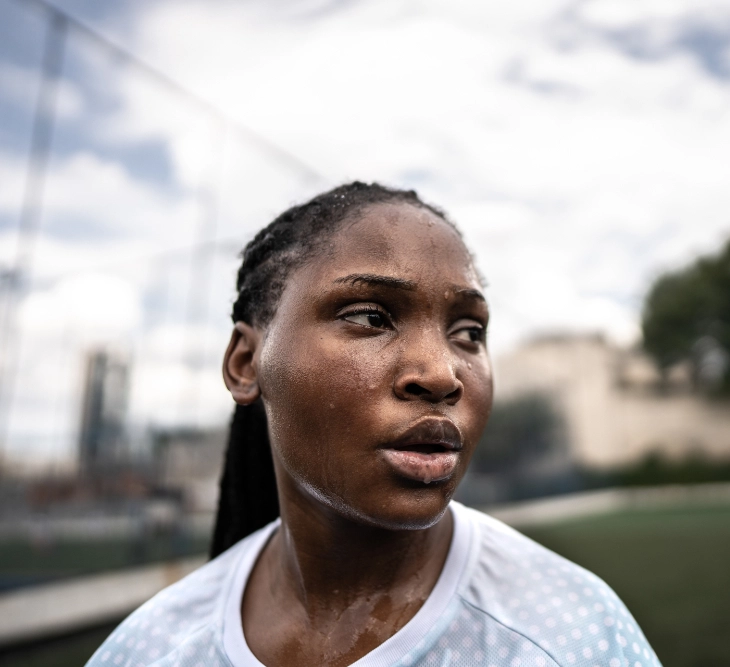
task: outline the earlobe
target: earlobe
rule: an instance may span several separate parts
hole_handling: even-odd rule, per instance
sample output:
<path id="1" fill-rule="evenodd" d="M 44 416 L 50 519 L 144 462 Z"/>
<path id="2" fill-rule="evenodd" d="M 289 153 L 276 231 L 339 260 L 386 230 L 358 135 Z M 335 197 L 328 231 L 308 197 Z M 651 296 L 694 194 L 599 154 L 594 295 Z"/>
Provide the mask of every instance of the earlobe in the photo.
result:
<path id="1" fill-rule="evenodd" d="M 256 369 L 255 358 L 261 339 L 260 332 L 249 324 L 240 321 L 235 324 L 229 344 L 224 357 L 223 368 L 224 381 L 234 400 L 240 405 L 248 405 L 256 401 L 260 395 L 260 391 Z"/>

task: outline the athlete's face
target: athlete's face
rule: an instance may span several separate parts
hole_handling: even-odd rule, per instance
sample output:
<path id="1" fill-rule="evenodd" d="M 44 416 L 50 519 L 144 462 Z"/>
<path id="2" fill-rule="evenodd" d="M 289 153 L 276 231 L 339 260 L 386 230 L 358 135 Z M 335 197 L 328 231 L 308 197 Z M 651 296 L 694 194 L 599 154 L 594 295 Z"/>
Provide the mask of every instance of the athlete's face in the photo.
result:
<path id="1" fill-rule="evenodd" d="M 443 513 L 465 470 L 491 410 L 492 378 L 485 342 L 488 312 L 470 256 L 455 231 L 432 213 L 405 204 L 373 205 L 354 221 L 342 225 L 325 251 L 290 276 L 275 315 L 262 337 L 254 367 L 268 417 L 272 448 L 280 484 L 325 505 L 340 514 L 374 525 L 392 528 L 422 528 L 433 524 Z"/>

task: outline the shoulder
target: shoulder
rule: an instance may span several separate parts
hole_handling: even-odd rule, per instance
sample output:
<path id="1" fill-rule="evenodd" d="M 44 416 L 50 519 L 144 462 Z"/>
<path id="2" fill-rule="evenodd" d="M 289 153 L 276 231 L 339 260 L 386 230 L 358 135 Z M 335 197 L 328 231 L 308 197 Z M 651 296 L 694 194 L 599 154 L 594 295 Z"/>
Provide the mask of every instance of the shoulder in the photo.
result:
<path id="1" fill-rule="evenodd" d="M 532 646 L 543 651 L 553 664 L 569 666 L 575 664 L 596 664 L 608 667 L 654 667 L 659 662 L 633 617 L 612 589 L 599 577 L 542 546 L 492 517 L 471 509 L 460 507 L 459 511 L 472 522 L 474 532 L 471 565 L 460 591 L 462 602 L 471 613 L 482 614 L 495 637 L 501 632 L 524 647 Z"/>
<path id="2" fill-rule="evenodd" d="M 260 531 L 238 543 L 216 558 L 176 583 L 164 589 L 134 612 L 118 626 L 93 655 L 85 667 L 106 667 L 118 665 L 134 665 L 138 667 L 167 664 L 173 658 L 180 658 L 207 665 L 227 664 L 221 641 L 225 602 L 235 574 L 242 560 L 256 544 Z"/>

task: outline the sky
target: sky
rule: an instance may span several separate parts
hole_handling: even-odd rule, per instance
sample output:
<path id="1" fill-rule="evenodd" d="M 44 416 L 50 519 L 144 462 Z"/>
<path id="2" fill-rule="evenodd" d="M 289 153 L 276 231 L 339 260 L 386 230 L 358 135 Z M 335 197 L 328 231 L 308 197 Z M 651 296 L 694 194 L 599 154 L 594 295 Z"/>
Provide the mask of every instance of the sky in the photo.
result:
<path id="1" fill-rule="evenodd" d="M 358 179 L 417 189 L 424 198 L 446 209 L 462 230 L 488 283 L 487 293 L 493 315 L 488 341 L 493 355 L 503 354 L 533 336 L 548 332 L 601 332 L 621 346 L 639 341 L 642 298 L 655 277 L 718 247 L 730 234 L 730 2 L 702 0 L 530 0 L 514 3 L 486 3 L 475 0 L 130 0 L 124 3 L 54 0 L 54 5 L 142 62 L 127 60 L 73 23 L 68 29 L 57 96 L 55 127 L 32 266 L 16 317 L 20 343 L 3 455 L 19 461 L 61 464 L 73 457 L 79 422 L 84 353 L 105 345 L 133 364 L 129 414 L 133 433 L 183 424 L 205 426 L 225 423 L 232 406 L 220 380 L 219 359 L 227 340 L 237 253 L 256 231 L 287 206 L 344 181 Z M 0 0 L 0 268 L 12 267 L 48 16 L 35 0 Z"/>

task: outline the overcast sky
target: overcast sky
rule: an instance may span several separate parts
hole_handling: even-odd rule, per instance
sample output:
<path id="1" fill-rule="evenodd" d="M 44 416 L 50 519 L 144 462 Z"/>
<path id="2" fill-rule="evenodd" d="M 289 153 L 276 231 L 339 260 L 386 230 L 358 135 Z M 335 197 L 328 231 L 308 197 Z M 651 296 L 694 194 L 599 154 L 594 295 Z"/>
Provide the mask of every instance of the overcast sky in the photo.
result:
<path id="1" fill-rule="evenodd" d="M 730 233 L 730 2 L 694 0 L 535 0 L 516 2 L 381 0 L 140 0 L 121 3 L 55 0 L 55 4 L 223 112 L 229 123 L 135 65 L 116 57 L 83 32 L 69 28 L 57 105 L 57 121 L 30 290 L 19 309 L 22 342 L 8 446 L 13 455 L 59 460 L 74 450 L 83 353 L 94 344 L 111 344 L 135 361 L 130 411 L 132 424 L 221 423 L 231 409 L 217 370 L 227 332 L 237 248 L 285 206 L 354 177 L 413 188 L 448 211 L 462 229 L 486 278 L 494 316 L 489 344 L 496 355 L 537 333 L 556 330 L 601 331 L 623 345 L 638 340 L 641 299 L 654 276 L 720 246 Z M 30 1 L 0 0 L 0 263 L 12 263 L 47 16 Z M 215 250 L 194 259 L 184 250 L 196 242 L 216 240 Z"/>

